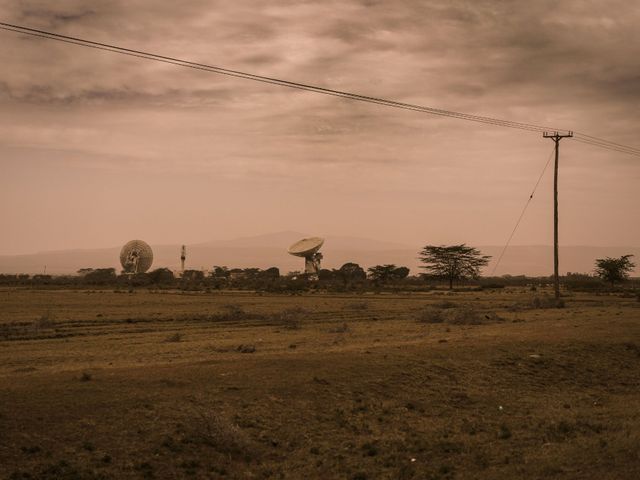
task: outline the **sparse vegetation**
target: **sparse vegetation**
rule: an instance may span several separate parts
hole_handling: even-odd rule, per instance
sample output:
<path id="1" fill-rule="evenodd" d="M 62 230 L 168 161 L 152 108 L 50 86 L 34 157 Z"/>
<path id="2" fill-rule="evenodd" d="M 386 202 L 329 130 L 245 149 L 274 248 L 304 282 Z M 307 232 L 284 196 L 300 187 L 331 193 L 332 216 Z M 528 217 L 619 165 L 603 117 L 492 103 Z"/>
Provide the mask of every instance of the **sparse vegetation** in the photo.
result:
<path id="1" fill-rule="evenodd" d="M 356 302 L 352 302 L 345 305 L 344 308 L 350 310 L 358 310 L 360 311 L 369 309 L 369 303 L 364 301 L 360 301 Z"/>
<path id="2" fill-rule="evenodd" d="M 458 305 L 448 301 L 444 301 L 432 305 L 428 305 L 419 311 L 417 315 L 417 321 L 424 323 L 445 323 L 453 325 L 478 325 L 484 323 L 500 322 L 504 319 L 492 311 L 481 312 L 468 305 Z"/>
<path id="3" fill-rule="evenodd" d="M 349 325 L 345 322 L 343 322 L 343 323 L 337 326 L 330 329 L 329 332 L 332 333 L 346 333 L 350 331 L 350 329 Z"/>
<path id="4" fill-rule="evenodd" d="M 36 330 L 45 329 L 50 329 L 55 327 L 55 320 L 50 310 L 47 310 L 47 312 L 39 317 L 38 319 L 34 321 L 33 325 Z"/>
<path id="5" fill-rule="evenodd" d="M 177 332 L 168 336 L 165 340 L 165 342 L 175 343 L 180 342 L 182 341 L 183 337 L 183 336 L 181 333 Z"/>
<path id="6" fill-rule="evenodd" d="M 235 350 L 241 353 L 253 353 L 257 350 L 256 349 L 255 345 L 251 344 L 240 344 Z"/>
<path id="7" fill-rule="evenodd" d="M 639 425 L 633 406 L 638 402 L 638 341 L 637 302 L 625 290 L 599 295 L 571 291 L 564 309 L 534 307 L 535 296 L 544 307 L 550 287 L 540 284 L 534 292 L 526 285 L 487 290 L 458 288 L 454 292 L 357 294 L 278 295 L 243 292 L 214 293 L 137 289 L 135 297 L 99 290 L 13 290 L 1 299 L 0 325 L 9 335 L 1 338 L 0 424 L 6 448 L 0 449 L 0 478 L 170 478 L 275 478 L 291 476 L 334 478 L 463 478 L 480 475 L 500 479 L 541 476 L 548 471 L 561 480 L 572 478 L 576 461 L 584 467 L 580 478 L 598 480 L 614 472 L 622 478 L 634 478 Z M 49 309 L 54 328 L 35 328 L 34 323 Z M 181 347 L 168 345 L 176 333 L 190 340 Z M 287 329 L 287 319 L 301 319 L 301 324 Z M 508 307 L 515 303 L 522 306 L 513 313 Z"/>

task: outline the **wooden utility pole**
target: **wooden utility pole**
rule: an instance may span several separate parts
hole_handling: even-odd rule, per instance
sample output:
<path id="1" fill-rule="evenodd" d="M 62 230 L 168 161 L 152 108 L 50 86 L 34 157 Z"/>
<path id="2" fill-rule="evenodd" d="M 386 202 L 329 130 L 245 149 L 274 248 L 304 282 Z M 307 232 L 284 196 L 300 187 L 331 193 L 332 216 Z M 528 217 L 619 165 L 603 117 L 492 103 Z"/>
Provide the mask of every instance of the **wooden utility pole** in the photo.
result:
<path id="1" fill-rule="evenodd" d="M 555 155 L 554 178 L 554 290 L 556 299 L 560 299 L 559 270 L 558 234 L 558 174 L 559 148 L 560 140 L 563 138 L 573 137 L 573 132 L 569 132 L 562 134 L 556 131 L 552 133 L 548 132 L 543 133 L 543 138 L 551 138 L 555 144 Z"/>

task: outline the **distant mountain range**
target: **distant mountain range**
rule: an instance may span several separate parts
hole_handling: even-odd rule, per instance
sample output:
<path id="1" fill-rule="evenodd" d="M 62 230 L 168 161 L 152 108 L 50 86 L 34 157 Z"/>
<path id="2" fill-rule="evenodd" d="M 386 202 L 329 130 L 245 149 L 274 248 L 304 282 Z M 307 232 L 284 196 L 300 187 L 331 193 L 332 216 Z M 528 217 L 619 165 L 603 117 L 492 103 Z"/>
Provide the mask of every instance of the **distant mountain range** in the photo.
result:
<path id="1" fill-rule="evenodd" d="M 215 265 L 243 268 L 251 267 L 266 268 L 276 265 L 283 273 L 303 269 L 303 260 L 288 254 L 287 249 L 294 241 L 310 235 L 299 232 L 287 231 L 263 235 L 187 245 L 186 269 L 210 269 Z M 418 252 L 422 246 L 411 246 L 363 238 L 351 237 L 327 236 L 322 251 L 324 255 L 323 268 L 338 268 L 346 262 L 355 262 L 366 268 L 373 265 L 390 263 L 409 267 L 414 274 L 419 272 Z M 81 268 L 104 268 L 113 267 L 119 270 L 119 253 L 121 246 L 112 248 L 71 250 L 42 252 L 24 255 L 0 256 L 0 273 L 24 273 L 33 274 L 46 272 L 50 274 L 72 274 Z M 495 275 L 505 274 L 538 276 L 551 275 L 553 268 L 551 246 L 511 246 L 507 250 Z M 635 254 L 636 263 L 640 264 L 640 247 L 561 246 L 560 251 L 561 273 L 571 272 L 592 273 L 595 259 L 608 256 L 617 257 L 626 254 Z M 153 245 L 154 261 L 152 268 L 165 267 L 176 270 L 180 267 L 180 245 Z M 497 258 L 502 250 L 502 246 L 477 246 L 484 254 L 493 256 L 492 262 L 483 273 L 489 275 Z M 636 269 L 636 276 L 640 269 Z"/>

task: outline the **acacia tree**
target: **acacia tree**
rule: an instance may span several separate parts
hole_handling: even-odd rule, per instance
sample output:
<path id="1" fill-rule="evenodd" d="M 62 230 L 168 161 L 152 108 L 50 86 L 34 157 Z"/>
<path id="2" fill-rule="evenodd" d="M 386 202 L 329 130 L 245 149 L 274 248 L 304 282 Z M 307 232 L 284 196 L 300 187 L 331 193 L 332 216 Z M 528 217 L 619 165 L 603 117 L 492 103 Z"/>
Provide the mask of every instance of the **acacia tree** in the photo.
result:
<path id="1" fill-rule="evenodd" d="M 386 264 L 384 265 L 377 265 L 368 269 L 369 275 L 374 282 L 384 284 L 393 281 L 401 280 L 407 277 L 410 270 L 406 267 L 398 267 L 393 264 Z"/>
<path id="2" fill-rule="evenodd" d="M 619 258 L 615 258 L 607 257 L 603 259 L 596 259 L 595 265 L 596 265 L 595 271 L 596 275 L 606 281 L 610 282 L 612 286 L 617 282 L 620 282 L 628 279 L 630 273 L 636 265 L 629 259 L 634 256 L 630 254 L 628 255 L 624 255 Z"/>
<path id="3" fill-rule="evenodd" d="M 447 279 L 449 283 L 449 288 L 453 289 L 453 282 L 459 280 L 469 278 L 477 278 L 480 274 L 480 268 L 487 265 L 491 257 L 484 255 L 474 247 L 470 247 L 465 244 L 460 245 L 442 246 L 427 245 L 419 253 L 419 259 L 425 264 L 424 268 L 429 276 Z"/>

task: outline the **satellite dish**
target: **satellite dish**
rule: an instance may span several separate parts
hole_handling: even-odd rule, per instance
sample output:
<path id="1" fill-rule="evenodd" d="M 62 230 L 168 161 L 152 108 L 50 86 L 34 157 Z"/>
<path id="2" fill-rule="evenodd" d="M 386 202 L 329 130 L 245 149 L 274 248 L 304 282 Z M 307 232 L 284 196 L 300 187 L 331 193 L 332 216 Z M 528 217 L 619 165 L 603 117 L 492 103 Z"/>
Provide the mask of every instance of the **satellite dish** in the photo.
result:
<path id="1" fill-rule="evenodd" d="M 131 240 L 122 247 L 120 254 L 120 261 L 123 268 L 123 273 L 144 273 L 150 268 L 153 262 L 153 253 L 151 247 L 145 242 L 141 240 Z"/>
<path id="2" fill-rule="evenodd" d="M 317 278 L 318 273 L 320 269 L 320 263 L 324 255 L 318 252 L 324 243 L 324 239 L 319 237 L 311 237 L 300 240 L 289 247 L 288 253 L 292 255 L 305 258 L 305 273 Z"/>

